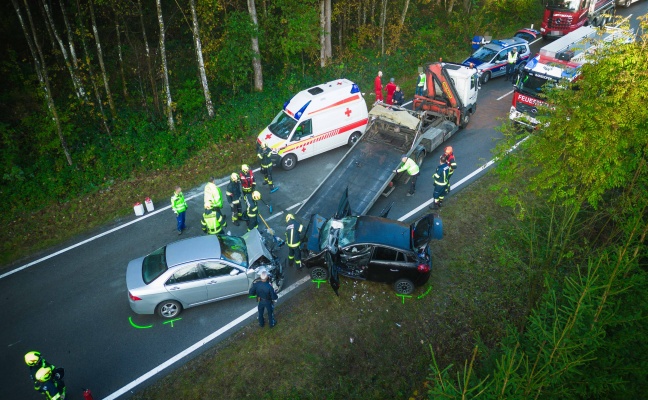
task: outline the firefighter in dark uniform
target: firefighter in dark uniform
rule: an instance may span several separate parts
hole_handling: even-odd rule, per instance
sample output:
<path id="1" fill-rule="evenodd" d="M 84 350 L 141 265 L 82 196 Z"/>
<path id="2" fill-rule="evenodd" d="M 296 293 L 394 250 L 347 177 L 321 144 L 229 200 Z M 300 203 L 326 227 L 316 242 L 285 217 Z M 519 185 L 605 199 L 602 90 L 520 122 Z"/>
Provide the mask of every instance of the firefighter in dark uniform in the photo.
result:
<path id="1" fill-rule="evenodd" d="M 271 328 L 277 324 L 273 313 L 274 305 L 274 301 L 278 299 L 277 294 L 268 280 L 268 274 L 266 270 L 262 268 L 260 275 L 261 280 L 254 282 L 249 291 L 249 296 L 257 296 L 258 306 L 258 321 L 260 327 L 264 327 L 265 323 L 264 318 L 264 311 L 267 310 L 269 323 Z"/>
<path id="2" fill-rule="evenodd" d="M 250 194 L 245 194 L 245 201 L 247 205 L 247 210 L 246 212 L 248 220 L 247 221 L 247 230 L 249 231 L 253 229 L 258 227 L 258 221 L 257 217 L 258 213 L 258 202 L 261 198 L 260 192 L 255 191 Z"/>
<path id="3" fill-rule="evenodd" d="M 438 166 L 434 175 L 434 189 L 433 196 L 434 202 L 428 207 L 432 209 L 440 208 L 442 204 L 447 188 L 448 184 L 448 176 L 449 168 L 445 154 L 440 156 L 440 165 Z"/>
<path id="4" fill-rule="evenodd" d="M 239 226 L 239 220 L 243 216 L 241 204 L 241 190 L 239 180 L 239 175 L 236 173 L 232 173 L 228 184 L 226 188 L 226 194 L 227 200 L 230 205 L 232 214 L 232 221 L 235 226 Z"/>
<path id="5" fill-rule="evenodd" d="M 263 185 L 268 185 L 271 193 L 275 192 L 279 188 L 274 186 L 273 182 L 272 173 L 273 164 L 271 156 L 273 151 L 268 147 L 266 142 L 261 142 L 257 155 L 261 162 L 261 170 L 264 176 Z"/>
<path id="6" fill-rule="evenodd" d="M 54 369 L 56 367 L 49 363 L 42 357 L 40 352 L 36 351 L 30 351 L 24 355 L 25 362 L 29 369 L 30 377 L 34 384 L 34 389 L 38 391 L 41 387 L 42 383 L 36 379 L 36 374 L 40 368 L 50 368 Z"/>
<path id="7" fill-rule="evenodd" d="M 218 217 L 218 213 L 217 213 L 211 209 L 205 209 L 203 215 L 201 222 L 203 232 L 212 235 L 219 234 L 223 232 L 223 227 L 220 222 Z"/>
<path id="8" fill-rule="evenodd" d="M 239 175 L 242 189 L 244 195 L 251 194 L 255 190 L 256 186 L 254 176 L 252 171 L 246 163 L 241 166 L 241 171 Z"/>
<path id="9" fill-rule="evenodd" d="M 38 370 L 35 377 L 41 385 L 39 391 L 45 395 L 48 400 L 64 400 L 66 395 L 66 388 L 62 379 L 55 379 L 53 367 L 43 367 Z"/>
<path id="10" fill-rule="evenodd" d="M 289 249 L 288 258 L 289 262 L 294 262 L 296 269 L 302 269 L 301 260 L 301 252 L 300 248 L 302 232 L 304 228 L 302 224 L 301 224 L 296 220 L 294 215 L 288 214 L 286 217 L 286 222 L 287 224 L 285 236 L 286 236 L 286 243 Z"/>
<path id="11" fill-rule="evenodd" d="M 447 146 L 444 151 L 446 158 L 447 165 L 449 166 L 448 177 L 448 183 L 446 191 L 447 194 L 450 190 L 450 180 L 457 166 L 456 160 L 453 152 L 453 148 L 451 146 Z"/>

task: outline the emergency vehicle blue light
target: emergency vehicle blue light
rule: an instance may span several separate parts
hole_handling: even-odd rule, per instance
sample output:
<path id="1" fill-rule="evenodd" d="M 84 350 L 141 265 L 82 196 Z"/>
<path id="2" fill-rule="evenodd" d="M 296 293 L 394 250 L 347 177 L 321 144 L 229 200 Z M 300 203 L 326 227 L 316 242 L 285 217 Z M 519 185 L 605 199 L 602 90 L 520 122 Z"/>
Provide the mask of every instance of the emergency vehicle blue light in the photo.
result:
<path id="1" fill-rule="evenodd" d="M 507 44 L 499 40 L 492 40 L 491 43 L 497 45 L 501 47 L 506 47 L 507 45 Z"/>
<path id="2" fill-rule="evenodd" d="M 311 101 L 310 100 L 296 113 L 295 114 L 295 119 L 298 120 L 300 119 L 306 109 L 309 105 Z"/>
<path id="3" fill-rule="evenodd" d="M 287 100 L 284 104 L 283 106 L 283 110 L 285 110 L 291 101 L 294 96 L 293 96 Z"/>
<path id="4" fill-rule="evenodd" d="M 350 94 L 359 93 L 360 91 L 360 90 L 357 84 L 354 83 L 352 86 Z"/>

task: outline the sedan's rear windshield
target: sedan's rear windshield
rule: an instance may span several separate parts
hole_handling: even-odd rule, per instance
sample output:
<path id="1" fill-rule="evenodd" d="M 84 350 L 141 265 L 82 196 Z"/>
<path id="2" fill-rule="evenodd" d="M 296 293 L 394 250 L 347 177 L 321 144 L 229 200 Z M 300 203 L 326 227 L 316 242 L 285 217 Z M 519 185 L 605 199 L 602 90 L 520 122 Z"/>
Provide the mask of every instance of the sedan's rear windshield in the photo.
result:
<path id="1" fill-rule="evenodd" d="M 154 280 L 162 274 L 167 270 L 166 253 L 166 246 L 156 250 L 145 257 L 142 264 L 142 277 L 145 284 L 148 284 Z"/>

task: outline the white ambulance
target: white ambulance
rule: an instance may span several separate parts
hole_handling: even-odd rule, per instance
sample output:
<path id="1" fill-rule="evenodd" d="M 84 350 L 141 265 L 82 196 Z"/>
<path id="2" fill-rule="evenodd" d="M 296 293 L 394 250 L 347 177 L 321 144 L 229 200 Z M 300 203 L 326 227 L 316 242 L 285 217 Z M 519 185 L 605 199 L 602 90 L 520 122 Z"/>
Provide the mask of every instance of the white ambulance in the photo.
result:
<path id="1" fill-rule="evenodd" d="M 349 80 L 345 79 L 339 79 L 304 90 L 294 96 L 284 104 L 283 108 L 274 119 L 260 134 L 257 140 L 258 144 L 264 142 L 272 149 L 274 160 L 279 162 L 283 170 L 290 170 L 294 168 L 297 162 L 347 144 L 352 145 L 365 131 L 368 120 L 368 112 L 365 101 L 357 85 Z"/>

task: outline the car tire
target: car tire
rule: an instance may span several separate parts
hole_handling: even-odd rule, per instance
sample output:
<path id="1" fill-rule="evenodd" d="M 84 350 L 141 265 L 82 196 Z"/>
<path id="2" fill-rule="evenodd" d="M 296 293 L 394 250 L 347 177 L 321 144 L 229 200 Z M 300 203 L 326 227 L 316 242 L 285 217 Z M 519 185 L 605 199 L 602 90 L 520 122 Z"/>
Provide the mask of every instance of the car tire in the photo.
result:
<path id="1" fill-rule="evenodd" d="M 172 300 L 167 300 L 160 303 L 156 308 L 156 314 L 162 318 L 169 319 L 177 317 L 182 311 L 182 307 L 180 303 L 176 301 Z"/>
<path id="2" fill-rule="evenodd" d="M 328 278 L 328 269 L 327 269 L 323 267 L 315 267 L 311 269 L 310 273 L 311 279 L 316 281 L 319 280 L 327 280 Z"/>
<path id="3" fill-rule="evenodd" d="M 482 84 L 485 84 L 490 80 L 491 76 L 490 72 L 487 72 L 483 74 L 481 80 L 482 80 Z"/>
<path id="4" fill-rule="evenodd" d="M 360 138 L 362 134 L 360 132 L 356 131 L 357 132 L 352 133 L 350 137 L 349 136 L 348 144 L 349 146 L 353 146 Z"/>
<path id="5" fill-rule="evenodd" d="M 288 154 L 282 158 L 281 161 L 281 166 L 283 170 L 287 171 L 291 170 L 296 166 L 297 162 L 297 157 L 293 154 Z"/>
<path id="6" fill-rule="evenodd" d="M 413 283 L 413 282 L 408 279 L 398 279 L 394 284 L 394 289 L 398 295 L 409 295 L 414 292 L 415 287 Z"/>

